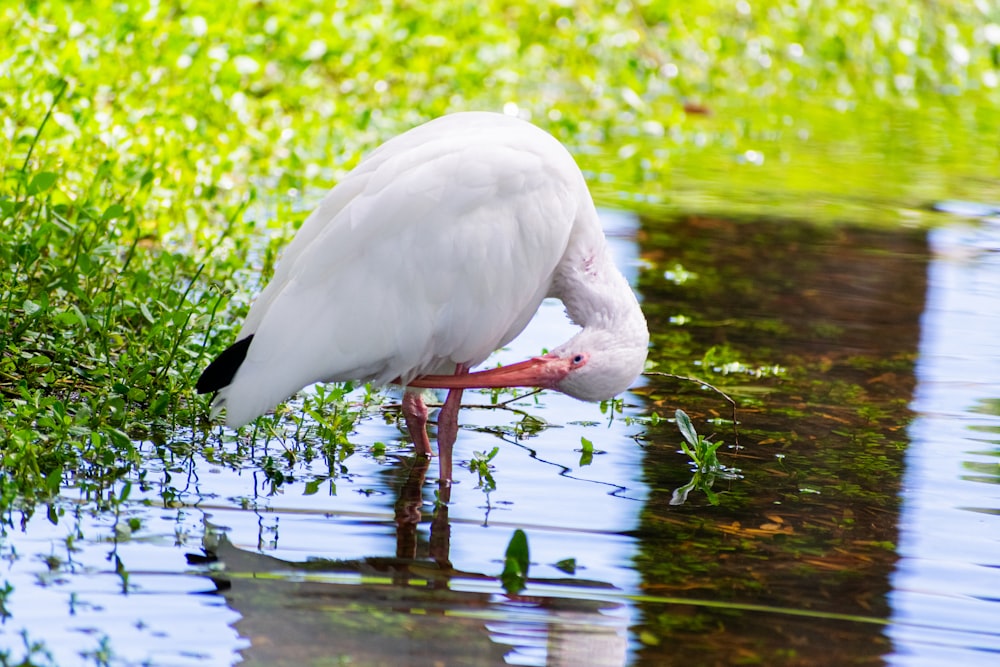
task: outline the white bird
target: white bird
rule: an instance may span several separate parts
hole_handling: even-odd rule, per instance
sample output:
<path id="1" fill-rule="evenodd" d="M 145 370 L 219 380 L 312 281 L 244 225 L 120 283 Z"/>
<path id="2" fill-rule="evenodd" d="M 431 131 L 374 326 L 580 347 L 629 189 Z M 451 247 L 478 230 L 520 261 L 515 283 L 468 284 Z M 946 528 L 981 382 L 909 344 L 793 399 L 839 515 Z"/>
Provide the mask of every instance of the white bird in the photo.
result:
<path id="1" fill-rule="evenodd" d="M 527 122 L 496 113 L 468 112 L 443 116 L 393 138 L 374 151 L 331 190 L 285 249 L 272 279 L 252 305 L 236 341 L 205 369 L 195 386 L 199 393 L 213 392 L 212 416 L 226 408 L 226 423 L 233 428 L 246 424 L 311 383 L 349 380 L 406 387 L 401 408 L 418 454 L 432 455 L 426 428 L 428 413 L 419 388 L 450 389 L 437 421 L 441 481 L 450 481 L 458 412 L 464 388 L 533 387 L 553 389 L 586 401 L 608 400 L 628 388 L 644 368 L 649 339 L 646 322 L 633 292 L 613 262 L 586 181 L 569 153 L 554 137 Z M 473 373 L 468 370 L 518 336 L 546 296 L 560 298 L 580 332 L 550 352 L 516 364 Z"/>

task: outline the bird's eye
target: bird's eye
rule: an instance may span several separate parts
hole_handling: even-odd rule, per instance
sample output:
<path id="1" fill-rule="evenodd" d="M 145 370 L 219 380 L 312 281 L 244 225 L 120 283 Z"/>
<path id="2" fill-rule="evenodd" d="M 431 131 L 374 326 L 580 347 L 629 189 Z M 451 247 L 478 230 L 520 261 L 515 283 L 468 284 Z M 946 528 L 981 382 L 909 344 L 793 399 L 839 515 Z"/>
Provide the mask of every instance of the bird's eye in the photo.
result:
<path id="1" fill-rule="evenodd" d="M 583 355 L 579 354 L 575 355 L 572 360 L 573 364 L 578 364 L 582 363 L 584 359 Z"/>

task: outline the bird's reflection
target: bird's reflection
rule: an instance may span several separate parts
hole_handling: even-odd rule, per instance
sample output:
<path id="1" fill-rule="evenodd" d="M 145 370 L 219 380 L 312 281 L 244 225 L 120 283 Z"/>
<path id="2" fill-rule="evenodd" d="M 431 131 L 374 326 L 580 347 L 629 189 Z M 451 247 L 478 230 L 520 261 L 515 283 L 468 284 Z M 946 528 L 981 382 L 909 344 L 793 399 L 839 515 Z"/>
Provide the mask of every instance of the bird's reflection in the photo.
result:
<path id="1" fill-rule="evenodd" d="M 367 664 L 453 664 L 488 665 L 509 663 L 551 665 L 623 665 L 627 656 L 627 615 L 622 601 L 614 600 L 616 589 L 607 583 L 577 579 L 528 579 L 522 594 L 504 593 L 497 574 L 457 570 L 450 561 L 449 483 L 439 484 L 426 543 L 420 540 L 421 524 L 425 522 L 425 487 L 431 460 L 418 455 L 407 461 L 409 470 L 398 487 L 394 507 L 397 552 L 391 557 L 377 555 L 355 560 L 321 560 L 289 561 L 235 547 L 221 531 L 208 527 L 204 546 L 206 555 L 189 557 L 193 565 L 210 561 L 209 575 L 226 604 L 242 616 L 235 627 L 251 644 L 242 657 L 250 664 L 307 664 L 336 656 Z"/>
<path id="2" fill-rule="evenodd" d="M 424 503 L 423 492 L 431 458 L 417 455 L 413 458 L 407 477 L 399 489 L 395 506 L 395 520 L 397 531 L 396 558 L 415 560 L 419 557 L 418 548 L 418 527 L 422 520 Z M 429 559 L 444 571 L 451 570 L 450 555 L 450 528 L 448 510 L 452 484 L 445 482 L 438 482 L 438 502 L 430 524 Z"/>

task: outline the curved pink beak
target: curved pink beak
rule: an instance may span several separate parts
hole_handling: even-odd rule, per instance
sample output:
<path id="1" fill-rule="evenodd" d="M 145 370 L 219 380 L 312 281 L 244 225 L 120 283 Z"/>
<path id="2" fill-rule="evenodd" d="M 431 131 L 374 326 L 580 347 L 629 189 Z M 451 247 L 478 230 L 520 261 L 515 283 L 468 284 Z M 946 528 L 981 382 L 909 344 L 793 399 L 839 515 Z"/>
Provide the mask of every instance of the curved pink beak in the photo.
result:
<path id="1" fill-rule="evenodd" d="M 445 389 L 527 387 L 534 387 L 552 389 L 569 373 L 573 366 L 572 360 L 550 355 L 543 355 L 522 362 L 462 375 L 425 375 L 414 378 L 406 385 L 419 388 L 436 388 Z"/>

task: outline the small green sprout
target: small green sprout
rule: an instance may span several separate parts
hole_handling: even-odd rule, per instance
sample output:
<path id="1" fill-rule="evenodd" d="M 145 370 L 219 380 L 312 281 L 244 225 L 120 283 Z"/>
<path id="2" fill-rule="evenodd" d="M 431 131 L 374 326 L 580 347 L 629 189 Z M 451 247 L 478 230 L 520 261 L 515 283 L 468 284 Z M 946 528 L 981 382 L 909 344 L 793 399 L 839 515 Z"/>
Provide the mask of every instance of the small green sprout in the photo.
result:
<path id="1" fill-rule="evenodd" d="M 681 446 L 686 455 L 690 458 L 697 471 L 705 473 L 715 472 L 726 468 L 718 460 L 716 452 L 723 442 L 712 443 L 708 438 L 697 433 L 688 415 L 679 408 L 675 413 L 676 422 L 683 438 Z"/>
<path id="2" fill-rule="evenodd" d="M 496 489 L 496 482 L 492 475 L 492 467 L 490 463 L 499 452 L 499 447 L 495 447 L 489 452 L 474 452 L 472 459 L 468 462 L 468 470 L 477 474 L 479 479 L 477 487 L 488 493 Z"/>
<path id="3" fill-rule="evenodd" d="M 594 449 L 593 442 L 584 437 L 581 437 L 581 450 L 580 448 L 581 455 L 579 463 L 581 467 L 589 465 L 592 463 L 595 451 Z"/>
<path id="4" fill-rule="evenodd" d="M 713 443 L 708 438 L 698 434 L 687 414 L 682 410 L 678 409 L 675 414 L 677 424 L 682 436 L 681 447 L 690 460 L 695 471 L 690 481 L 674 491 L 670 502 L 671 506 L 685 503 L 691 490 L 698 489 L 702 491 L 712 505 L 717 505 L 719 501 L 718 494 L 711 490 L 716 478 L 729 479 L 736 479 L 740 477 L 738 469 L 728 467 L 720 463 L 716 453 L 722 442 Z"/>

